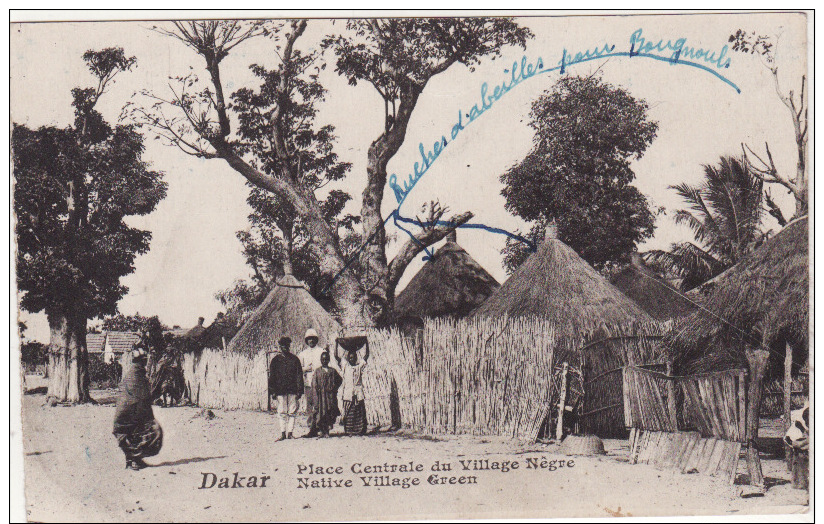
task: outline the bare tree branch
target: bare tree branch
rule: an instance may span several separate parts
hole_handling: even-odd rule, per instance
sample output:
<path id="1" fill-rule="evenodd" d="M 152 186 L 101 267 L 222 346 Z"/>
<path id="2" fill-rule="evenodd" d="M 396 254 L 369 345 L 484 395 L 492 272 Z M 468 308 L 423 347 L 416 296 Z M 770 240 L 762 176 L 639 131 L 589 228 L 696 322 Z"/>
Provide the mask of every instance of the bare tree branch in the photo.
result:
<path id="1" fill-rule="evenodd" d="M 425 227 L 411 238 L 403 245 L 398 253 L 389 264 L 389 276 L 390 296 L 394 295 L 394 291 L 408 265 L 426 248 L 445 238 L 450 233 L 470 220 L 475 216 L 471 211 L 450 218 L 448 225 L 438 225 L 437 221 L 429 223 L 429 227 Z M 445 210 L 441 210 L 441 216 Z"/>

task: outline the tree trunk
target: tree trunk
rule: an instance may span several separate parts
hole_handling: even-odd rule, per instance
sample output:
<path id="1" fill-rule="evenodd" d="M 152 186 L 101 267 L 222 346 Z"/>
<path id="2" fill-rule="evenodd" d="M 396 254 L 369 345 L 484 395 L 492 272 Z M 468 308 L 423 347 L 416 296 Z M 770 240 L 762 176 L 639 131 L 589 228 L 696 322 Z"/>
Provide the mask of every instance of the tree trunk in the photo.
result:
<path id="1" fill-rule="evenodd" d="M 367 155 L 367 183 L 362 195 L 361 219 L 363 230 L 363 241 L 365 245 L 360 257 L 363 274 L 362 278 L 367 302 L 364 315 L 370 323 L 378 323 L 386 319 L 391 312 L 394 290 L 390 288 L 390 272 L 385 250 L 386 244 L 386 231 L 381 210 L 387 178 L 387 165 L 403 144 L 409 122 L 422 88 L 410 82 L 400 86 L 400 104 L 391 124 L 383 134 L 370 145 Z"/>
<path id="2" fill-rule="evenodd" d="M 90 401 L 88 365 L 88 355 L 86 347 L 86 319 L 76 319 L 71 314 L 57 313 L 48 316 L 50 328 L 48 398 L 60 402 L 81 403 Z"/>
<path id="3" fill-rule="evenodd" d="M 792 371 L 793 355 L 791 345 L 785 342 L 784 378 L 783 391 L 783 405 L 784 429 L 785 433 L 789 428 L 791 423 L 792 397 Z M 789 470 L 791 467 L 791 448 L 785 445 L 785 456 Z"/>
<path id="4" fill-rule="evenodd" d="M 764 479 L 756 442 L 758 435 L 759 423 L 763 386 L 763 380 L 769 355 L 769 351 L 762 349 L 746 350 L 746 356 L 749 368 L 749 378 L 746 434 L 747 442 L 747 463 L 751 485 L 764 487 Z"/>

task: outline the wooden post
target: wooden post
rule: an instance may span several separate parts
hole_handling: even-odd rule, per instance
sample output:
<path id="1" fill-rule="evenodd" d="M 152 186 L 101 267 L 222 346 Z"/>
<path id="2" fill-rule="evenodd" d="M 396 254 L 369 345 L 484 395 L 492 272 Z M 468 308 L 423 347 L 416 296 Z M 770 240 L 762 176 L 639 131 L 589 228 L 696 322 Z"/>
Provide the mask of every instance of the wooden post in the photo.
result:
<path id="1" fill-rule="evenodd" d="M 269 391 L 270 375 L 270 353 L 268 350 L 266 353 L 266 367 L 267 381 L 266 385 L 267 389 L 266 393 L 267 399 L 267 413 L 271 412 L 271 396 Z"/>
<path id="2" fill-rule="evenodd" d="M 763 379 L 769 355 L 768 351 L 763 349 L 745 350 L 750 373 L 749 374 L 747 421 L 746 433 L 747 445 L 747 462 L 751 485 L 764 487 L 764 479 L 756 442 L 759 426 L 759 422 L 763 385 Z"/>
<path id="3" fill-rule="evenodd" d="M 783 393 L 784 394 L 783 405 L 784 428 L 785 433 L 789 428 L 791 423 L 792 397 L 792 372 L 793 354 L 790 344 L 785 342 L 784 378 Z M 792 458 L 791 449 L 785 445 L 785 458 L 787 462 L 788 471 L 792 469 Z"/>
<path id="4" fill-rule="evenodd" d="M 556 431 L 556 440 L 560 441 L 563 437 L 563 420 L 565 409 L 565 403 L 567 395 L 567 385 L 568 363 L 564 361 L 561 377 L 561 384 L 558 411 L 558 417 Z"/>
<path id="5" fill-rule="evenodd" d="M 672 422 L 672 426 L 676 432 L 678 429 L 677 408 L 676 401 L 676 385 L 674 379 L 667 379 L 667 403 L 669 415 Z M 672 362 L 668 361 L 666 364 L 666 373 L 668 377 L 672 377 Z"/>

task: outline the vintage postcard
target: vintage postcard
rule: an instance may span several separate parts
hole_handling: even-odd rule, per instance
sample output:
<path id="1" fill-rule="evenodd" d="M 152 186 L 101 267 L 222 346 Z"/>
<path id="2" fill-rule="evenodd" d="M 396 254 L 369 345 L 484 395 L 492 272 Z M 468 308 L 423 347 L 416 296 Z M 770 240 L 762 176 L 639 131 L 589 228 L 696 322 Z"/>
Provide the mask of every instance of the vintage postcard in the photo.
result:
<path id="1" fill-rule="evenodd" d="M 320 521 L 678 516 L 683 517 L 774 515 L 810 521 L 813 446 L 810 395 L 813 380 L 811 315 L 812 151 L 812 12 L 326 12 L 230 12 L 118 12 L 118 20 L 83 20 L 83 13 L 13 13 L 10 22 L 10 133 L 15 301 L 12 386 L 21 425 L 12 434 L 22 452 L 11 472 L 25 496 L 20 505 L 28 521 Z"/>

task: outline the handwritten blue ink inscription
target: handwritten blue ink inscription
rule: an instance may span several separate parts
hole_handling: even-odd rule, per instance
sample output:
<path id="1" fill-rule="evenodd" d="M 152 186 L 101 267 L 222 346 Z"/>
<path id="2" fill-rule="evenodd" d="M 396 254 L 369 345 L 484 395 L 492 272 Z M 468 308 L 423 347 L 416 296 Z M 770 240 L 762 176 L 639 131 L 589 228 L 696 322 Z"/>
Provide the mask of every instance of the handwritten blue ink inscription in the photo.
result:
<path id="1" fill-rule="evenodd" d="M 619 51 L 609 43 L 598 44 L 582 52 L 571 53 L 564 47 L 557 67 L 545 68 L 541 56 L 532 62 L 524 55 L 520 61 L 513 62 L 511 69 L 503 69 L 511 76 L 494 87 L 491 92 L 487 81 L 480 85 L 480 104 L 474 103 L 467 113 L 459 109 L 456 123 L 452 126 L 450 132 L 431 142 L 432 146 L 428 151 L 423 142 L 419 143 L 420 161 L 416 161 L 405 181 L 400 184 L 396 174 L 389 175 L 388 184 L 399 206 L 384 220 L 384 226 L 392 219 L 395 225 L 417 242 L 412 232 L 402 227 L 400 221 L 422 227 L 426 225 L 401 215 L 400 208 L 411 191 L 432 166 L 451 141 L 455 140 L 465 128 L 484 114 L 507 93 L 526 80 L 543 74 L 557 71 L 564 75 L 570 66 L 590 61 L 615 57 L 652 59 L 674 65 L 693 67 L 711 74 L 734 89 L 740 95 L 741 89 L 718 71 L 730 68 L 731 60 L 727 55 L 729 46 L 725 45 L 717 52 L 694 46 L 687 46 L 687 38 L 667 39 L 646 39 L 643 28 L 639 28 L 630 35 L 628 51 Z M 481 229 L 513 238 L 525 243 L 531 250 L 535 251 L 535 245 L 521 236 L 501 229 L 478 224 L 467 224 L 458 227 L 465 228 Z M 347 269 L 367 243 L 373 240 L 369 238 L 353 255 L 341 272 Z M 424 245 L 425 259 L 431 258 L 431 253 Z M 453 225 L 446 222 L 439 222 L 439 225 Z M 340 273 L 331 281 L 336 280 Z"/>

